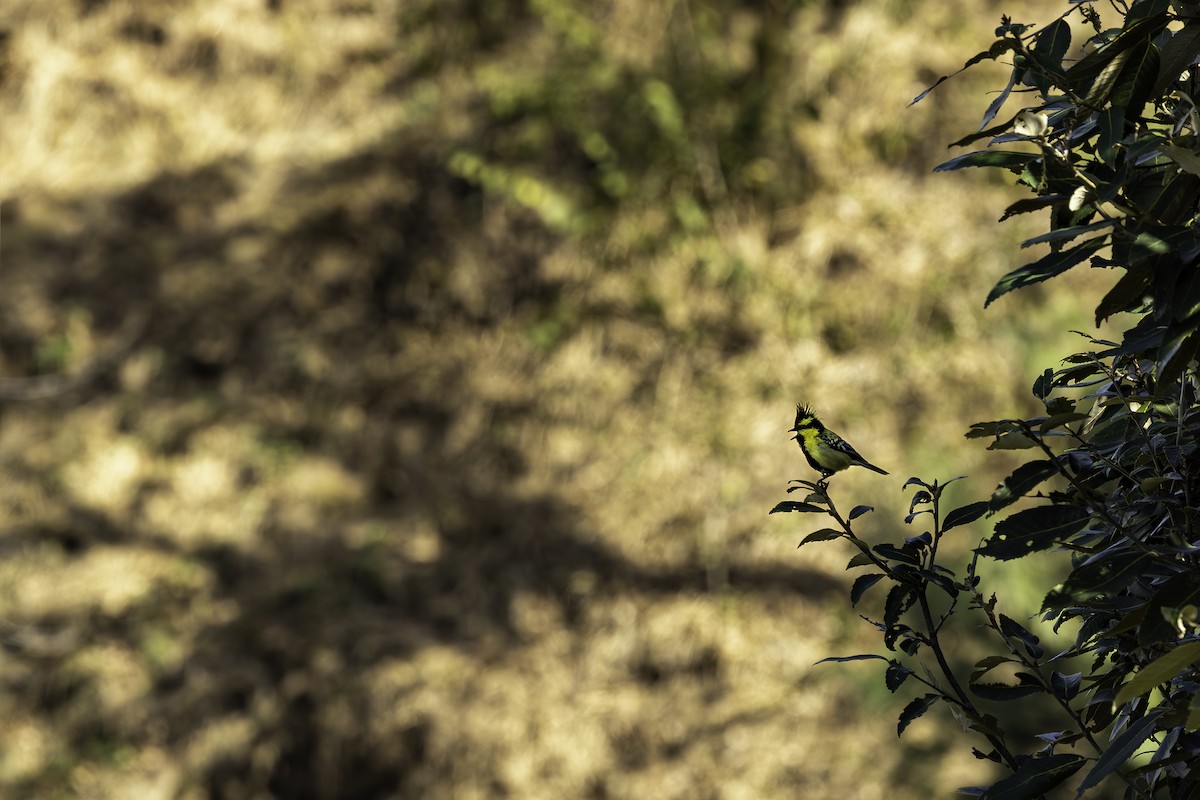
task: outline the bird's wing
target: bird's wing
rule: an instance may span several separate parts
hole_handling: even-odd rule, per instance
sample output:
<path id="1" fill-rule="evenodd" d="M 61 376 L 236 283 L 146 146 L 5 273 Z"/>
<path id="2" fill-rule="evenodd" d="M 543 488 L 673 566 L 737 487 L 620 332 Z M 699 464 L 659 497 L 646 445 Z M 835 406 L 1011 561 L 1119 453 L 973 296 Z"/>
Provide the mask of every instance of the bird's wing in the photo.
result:
<path id="1" fill-rule="evenodd" d="M 832 443 L 834 448 L 845 454 L 854 460 L 860 462 L 866 462 L 865 458 L 860 455 L 851 445 L 839 436 L 835 436 L 837 440 Z"/>

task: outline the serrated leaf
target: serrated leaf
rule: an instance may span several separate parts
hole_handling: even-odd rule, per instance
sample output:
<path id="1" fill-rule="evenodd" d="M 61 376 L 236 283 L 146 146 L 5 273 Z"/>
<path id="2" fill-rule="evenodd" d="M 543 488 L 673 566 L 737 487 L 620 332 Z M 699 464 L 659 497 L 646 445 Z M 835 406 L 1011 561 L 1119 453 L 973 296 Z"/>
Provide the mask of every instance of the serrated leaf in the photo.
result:
<path id="1" fill-rule="evenodd" d="M 1038 659 L 1044 654 L 1044 650 L 1039 643 L 1040 639 L 1014 620 L 1001 613 L 998 618 L 1001 632 L 1009 639 L 1019 639 L 1032 659 Z"/>
<path id="2" fill-rule="evenodd" d="M 992 785 L 986 795 L 987 800 L 1031 800 L 1040 796 L 1056 786 L 1060 785 L 1077 772 L 1088 762 L 1083 756 L 1062 753 L 1050 755 L 1040 758 L 1030 758 L 1023 762 L 1014 773 Z"/>
<path id="3" fill-rule="evenodd" d="M 957 597 L 959 590 L 953 579 L 949 576 L 927 570 L 920 570 L 918 574 L 924 578 L 930 583 L 939 587 L 951 597 Z"/>
<path id="4" fill-rule="evenodd" d="M 1002 222 L 1016 215 L 1033 212 L 1069 200 L 1069 195 L 1063 194 L 1053 194 L 1043 196 L 1018 200 L 1008 206 L 998 221 Z"/>
<path id="5" fill-rule="evenodd" d="M 813 513 L 824 512 L 825 509 L 809 503 L 794 501 L 784 501 L 777 504 L 769 513 L 797 512 L 802 513 Z"/>
<path id="6" fill-rule="evenodd" d="M 1138 265 L 1127 270 L 1101 301 L 1094 312 L 1097 325 L 1117 313 L 1121 313 L 1145 302 L 1147 293 L 1151 286 L 1154 273 L 1148 265 Z"/>
<path id="7" fill-rule="evenodd" d="M 946 515 L 942 525 L 943 533 L 955 527 L 973 522 L 977 520 L 987 513 L 990 505 L 985 501 L 978 501 L 953 510 Z"/>
<path id="8" fill-rule="evenodd" d="M 1047 433 L 1071 423 L 1087 419 L 1089 415 L 1079 412 L 1065 412 L 1052 415 L 1041 420 L 1038 426 L 1039 430 L 1043 433 Z"/>
<path id="9" fill-rule="evenodd" d="M 996 421 L 980 422 L 972 424 L 970 430 L 964 434 L 965 438 L 980 438 L 992 436 L 998 436 L 1013 430 L 1019 427 L 1021 421 L 1017 420 L 1005 419 Z"/>
<path id="10" fill-rule="evenodd" d="M 885 685 L 893 694 L 900 687 L 908 676 L 913 674 L 913 670 L 894 660 L 890 662 L 885 674 Z"/>
<path id="11" fill-rule="evenodd" d="M 1058 472 L 1054 463 L 1048 460 L 1038 460 L 1021 465 L 998 485 L 989 502 L 990 511 L 997 511 L 1009 505 L 1024 496 L 1041 483 Z"/>
<path id="12" fill-rule="evenodd" d="M 1018 172 L 1031 162 L 1039 160 L 1042 156 L 1038 154 L 1009 151 L 1003 151 L 983 150 L 962 155 L 951 159 L 935 167 L 932 172 L 940 172 L 951 171 L 971 167 L 1001 167 Z"/>
<path id="13" fill-rule="evenodd" d="M 899 717 L 897 729 L 897 734 L 900 738 L 909 724 L 921 716 L 935 703 L 942 698 L 936 694 L 927 694 L 913 700 L 904 707 Z"/>
<path id="14" fill-rule="evenodd" d="M 985 307 L 1001 296 L 1013 290 L 1043 281 L 1062 273 L 1083 261 L 1107 244 L 1108 236 L 1100 236 L 1066 250 L 1051 253 L 1038 260 L 1011 272 L 1004 276 L 990 292 L 985 303 Z"/>
<path id="15" fill-rule="evenodd" d="M 881 573 L 870 573 L 862 575 L 855 579 L 851 589 L 850 596 L 852 606 L 856 605 L 862 598 L 867 590 L 877 583 L 885 576 Z"/>
<path id="16" fill-rule="evenodd" d="M 1134 722 L 1099 755 L 1094 766 L 1076 788 L 1076 797 L 1080 796 L 1088 789 L 1098 784 L 1106 777 L 1125 763 L 1143 742 L 1153 734 L 1159 717 L 1163 714 L 1163 709 L 1157 709 L 1148 713 L 1141 719 Z"/>
<path id="17" fill-rule="evenodd" d="M 889 543 L 882 543 L 871 548 L 874 552 L 885 558 L 913 565 L 920 565 L 920 554 L 917 548 L 908 546 L 898 547 Z"/>
<path id="18" fill-rule="evenodd" d="M 1125 684 L 1117 694 L 1114 703 L 1118 707 L 1138 696 L 1148 693 L 1159 685 L 1168 681 L 1177 676 L 1186 668 L 1200 662 L 1200 641 L 1194 641 L 1177 647 L 1143 667 L 1132 680 Z"/>
<path id="19" fill-rule="evenodd" d="M 862 566 L 875 565 L 869 554 L 862 552 L 858 552 L 849 561 L 846 568 L 847 570 Z"/>
<path id="20" fill-rule="evenodd" d="M 829 528 L 825 528 L 809 534 L 799 543 L 798 548 L 810 543 L 824 541 L 828 541 L 839 538 L 845 535 L 843 532 Z"/>
<path id="21" fill-rule="evenodd" d="M 977 683 L 986 674 L 996 667 L 1003 664 L 1016 663 L 1021 663 L 1013 658 L 1006 656 L 996 655 L 992 655 L 979 660 L 974 666 L 969 678 L 969 683 Z"/>
<path id="22" fill-rule="evenodd" d="M 992 450 L 1014 450 L 1031 449 L 1037 446 L 1036 440 L 1024 431 L 1019 429 L 1010 431 L 999 436 L 994 441 L 989 444 L 987 449 Z"/>
<path id="23" fill-rule="evenodd" d="M 901 615 L 911 607 L 916 602 L 916 594 L 911 586 L 897 585 L 890 590 L 885 602 L 884 617 L 883 621 L 886 627 L 893 628 L 897 626 Z"/>
<path id="24" fill-rule="evenodd" d="M 1085 562 L 1072 571 L 1064 585 L 1064 591 L 1075 597 L 1089 597 L 1099 594 L 1118 591 L 1128 586 L 1144 575 L 1144 570 L 1156 560 L 1152 553 L 1140 553 L 1133 555 L 1120 551 L 1114 556 L 1104 556 L 1096 557 Z"/>
<path id="25" fill-rule="evenodd" d="M 1082 529 L 1090 518 L 1088 512 L 1083 509 L 1069 506 L 1040 506 L 1020 511 L 997 524 L 993 535 L 976 552 L 982 555 L 999 560 L 1010 560 L 1048 549 Z"/>
<path id="26" fill-rule="evenodd" d="M 863 505 L 858 505 L 852 509 L 848 516 L 848 520 L 852 521 L 862 515 L 874 510 L 873 506 Z"/>

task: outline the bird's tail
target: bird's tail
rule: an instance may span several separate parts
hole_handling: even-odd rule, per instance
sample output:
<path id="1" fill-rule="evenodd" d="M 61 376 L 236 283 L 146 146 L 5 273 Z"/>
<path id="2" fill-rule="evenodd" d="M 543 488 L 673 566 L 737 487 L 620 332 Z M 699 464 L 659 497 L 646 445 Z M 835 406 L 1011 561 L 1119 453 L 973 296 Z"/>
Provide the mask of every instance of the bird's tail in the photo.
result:
<path id="1" fill-rule="evenodd" d="M 883 475 L 887 475 L 890 474 L 886 471 L 864 460 L 859 462 L 860 466 L 862 466 L 873 471 Z"/>

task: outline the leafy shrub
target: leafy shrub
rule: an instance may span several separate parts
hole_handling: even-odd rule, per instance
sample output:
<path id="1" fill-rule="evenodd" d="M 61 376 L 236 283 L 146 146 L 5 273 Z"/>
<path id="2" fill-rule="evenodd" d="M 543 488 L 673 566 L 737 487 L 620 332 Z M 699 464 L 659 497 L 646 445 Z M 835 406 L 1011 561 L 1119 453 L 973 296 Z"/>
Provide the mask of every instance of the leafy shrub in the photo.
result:
<path id="1" fill-rule="evenodd" d="M 831 660 L 884 660 L 886 687 L 919 684 L 922 692 L 900 714 L 898 732 L 939 702 L 987 744 L 973 753 L 1008 770 L 994 784 L 959 791 L 993 800 L 1041 797 L 1081 772 L 1075 795 L 1121 780 L 1126 798 L 1194 798 L 1200 790 L 1200 419 L 1196 358 L 1200 348 L 1200 124 L 1198 75 L 1200 3 L 1150 0 L 1113 4 L 1111 25 L 1087 0 L 1074 3 L 1049 25 L 1035 27 L 1003 18 L 991 47 L 968 60 L 963 70 L 986 60 L 1011 59 L 1011 78 L 986 110 L 980 129 L 954 145 L 989 140 L 986 148 L 945 161 L 936 172 L 986 166 L 1011 171 L 1033 194 L 1010 205 L 1000 219 L 1047 210 L 1049 229 L 1022 246 L 1048 245 L 1049 252 L 1001 277 L 985 303 L 1083 264 L 1119 272 L 1115 283 L 1095 308 L 1096 324 L 1122 311 L 1137 319 L 1118 342 L 1084 335 L 1087 347 L 1038 377 L 1032 389 L 1046 413 L 1029 419 L 1004 419 L 974 424 L 966 436 L 991 440 L 991 449 L 1028 449 L 1033 456 L 1000 484 L 989 499 L 945 512 L 940 503 L 946 484 L 916 480 L 907 523 L 928 522 L 927 530 L 898 542 L 869 545 L 854 533 L 852 522 L 871 507 L 840 514 L 824 482 L 793 481 L 806 497 L 778 504 L 773 511 L 826 514 L 834 523 L 802 541 L 846 540 L 858 550 L 848 566 L 867 569 L 852 583 L 851 602 L 856 605 L 874 584 L 890 584 L 877 627 L 891 656 L 864 654 Z M 1074 630 L 1074 642 L 1052 655 L 1026 626 L 997 611 L 997 598 L 985 590 L 976 569 L 979 558 L 1012 561 L 1052 549 L 1070 553 L 1066 575 L 1047 592 L 1039 613 L 1058 632 Z M 1001 645 L 962 680 L 949 661 L 944 627 L 964 599 Z M 1037 748 L 1021 748 L 979 701 L 1025 702 L 1049 697 L 1061 712 L 1064 728 L 1039 734 Z M 960 574 L 937 561 L 942 536 L 959 525 L 1006 512 Z M 1028 97 L 1026 106 L 998 124 L 992 124 L 1012 97 Z M 1088 33 L 1081 47 L 1073 50 L 1073 30 Z"/>

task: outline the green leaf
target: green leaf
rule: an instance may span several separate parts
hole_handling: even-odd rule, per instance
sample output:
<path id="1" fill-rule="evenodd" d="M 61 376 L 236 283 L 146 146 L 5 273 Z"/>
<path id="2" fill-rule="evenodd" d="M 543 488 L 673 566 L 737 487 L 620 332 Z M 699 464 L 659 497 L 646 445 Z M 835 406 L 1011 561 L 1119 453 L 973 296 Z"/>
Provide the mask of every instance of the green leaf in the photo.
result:
<path id="1" fill-rule="evenodd" d="M 862 515 L 874 510 L 873 506 L 863 505 L 858 505 L 851 510 L 848 519 L 852 521 Z"/>
<path id="2" fill-rule="evenodd" d="M 1021 112 L 1017 112 L 1005 121 L 989 128 L 971 133 L 951 143 L 947 147 L 962 147 L 979 140 L 1004 134 L 1011 131 L 1017 116 Z"/>
<path id="3" fill-rule="evenodd" d="M 908 676 L 913 674 L 913 670 L 894 660 L 890 662 L 885 674 L 885 685 L 893 694 L 900 687 Z"/>
<path id="4" fill-rule="evenodd" d="M 1057 696 L 1064 700 L 1071 700 L 1078 694 L 1082 681 L 1082 672 L 1068 674 L 1056 671 L 1052 673 L 1051 680 L 1051 686 Z"/>
<path id="5" fill-rule="evenodd" d="M 1113 106 L 1098 114 L 1098 122 L 1100 129 L 1100 134 L 1097 141 L 1097 154 L 1104 163 L 1112 164 L 1115 158 L 1118 144 L 1124 136 L 1124 109 L 1119 106 Z"/>
<path id="6" fill-rule="evenodd" d="M 904 707 L 899 717 L 896 735 L 901 736 L 910 723 L 924 714 L 933 704 L 942 699 L 940 695 L 934 694 L 927 694 L 913 700 Z"/>
<path id="7" fill-rule="evenodd" d="M 1051 460 L 1038 460 L 1021 465 L 998 485 L 989 502 L 990 511 L 997 511 L 1011 504 L 1027 494 L 1048 478 L 1059 473 L 1055 465 Z"/>
<path id="8" fill-rule="evenodd" d="M 1163 151 L 1166 155 L 1178 164 L 1181 169 L 1193 175 L 1200 175 L 1200 156 L 1194 151 L 1172 144 L 1164 145 Z"/>
<path id="9" fill-rule="evenodd" d="M 1143 45 L 1131 49 L 1128 59 L 1112 92 L 1110 99 L 1113 105 L 1124 109 L 1126 118 L 1131 119 L 1137 118 L 1150 98 L 1150 92 L 1159 74 L 1160 58 L 1158 48 L 1149 41 Z"/>
<path id="10" fill-rule="evenodd" d="M 883 621 L 885 626 L 889 628 L 896 627 L 902 614 L 910 608 L 917 601 L 916 593 L 912 587 L 904 585 L 896 585 L 889 592 L 885 604 L 884 617 Z"/>
<path id="11" fill-rule="evenodd" d="M 1081 795 L 1087 790 L 1098 784 L 1106 777 L 1125 763 L 1143 742 L 1153 734 L 1158 719 L 1163 713 L 1163 709 L 1157 709 L 1148 713 L 1141 719 L 1133 723 L 1101 753 L 1092 769 L 1076 788 L 1077 796 Z"/>
<path id="12" fill-rule="evenodd" d="M 1082 420 L 1087 419 L 1088 415 L 1083 413 L 1071 411 L 1052 415 L 1041 420 L 1038 427 L 1042 433 L 1047 433 L 1068 424 Z"/>
<path id="13" fill-rule="evenodd" d="M 1083 756 L 1061 753 L 1038 758 L 1029 758 L 1023 762 L 1013 774 L 993 784 L 988 790 L 986 796 L 987 800 L 1032 800 L 1061 784 L 1081 769 L 1088 761 Z"/>
<path id="14" fill-rule="evenodd" d="M 1200 582 L 1193 573 L 1185 571 L 1176 575 L 1157 588 L 1152 598 L 1152 602 L 1156 608 L 1162 609 L 1167 608 L 1178 609 L 1188 605 L 1200 605 Z"/>
<path id="15" fill-rule="evenodd" d="M 1071 506 L 1040 506 L 1018 512 L 997 524 L 993 535 L 976 552 L 982 555 L 1000 560 L 1011 560 L 1050 548 L 1081 530 L 1091 518 L 1086 510 Z"/>
<path id="16" fill-rule="evenodd" d="M 1070 226 L 1056 229 L 1044 234 L 1023 241 L 1020 246 L 1024 248 L 1037 244 L 1070 240 L 1083 234 L 1115 225 L 1117 220 L 1102 220 L 1098 222 L 1086 225 Z"/>
<path id="17" fill-rule="evenodd" d="M 1060 66 L 1063 57 L 1070 48 L 1071 38 L 1070 25 L 1060 17 L 1037 34 L 1037 41 L 1033 51 L 1038 57 L 1041 62 L 1044 58 L 1046 64 L 1055 67 Z"/>
<path id="18" fill-rule="evenodd" d="M 1035 380 L 1032 389 L 1034 396 L 1043 401 L 1048 397 L 1052 390 L 1054 385 L 1053 381 L 1054 377 L 1054 372 L 1048 368 Z"/>
<path id="19" fill-rule="evenodd" d="M 906 545 L 902 547 L 897 547 L 889 543 L 882 543 L 873 547 L 872 550 L 881 556 L 885 558 L 913 565 L 920 565 L 921 558 L 918 548 Z"/>
<path id="20" fill-rule="evenodd" d="M 992 655 L 979 660 L 974 666 L 969 678 L 969 683 L 977 683 L 983 676 L 996 667 L 1008 663 L 1019 664 L 1020 662 L 1013 658 L 1005 656 L 996 655 Z"/>
<path id="21" fill-rule="evenodd" d="M 1034 659 L 1038 659 L 1044 654 L 1044 650 L 1039 643 L 1039 638 L 1021 625 L 1004 614 L 999 614 L 999 621 L 1000 630 L 1004 636 L 1010 639 L 1017 639 L 1021 641 L 1029 656 Z"/>
<path id="22" fill-rule="evenodd" d="M 852 606 L 856 605 L 862 598 L 867 590 L 869 589 L 885 576 L 881 573 L 870 573 L 862 575 L 855 579 L 851 589 L 850 596 Z"/>
<path id="23" fill-rule="evenodd" d="M 798 547 L 814 542 L 828 541 L 839 538 L 845 535 L 843 532 L 829 528 L 825 528 L 809 534 L 801 541 Z"/>
<path id="24" fill-rule="evenodd" d="M 985 303 L 985 307 L 1001 296 L 1013 290 L 1043 281 L 1062 273 L 1086 259 L 1107 244 L 1108 236 L 1102 236 L 1087 241 L 1068 250 L 1053 252 L 1038 260 L 1011 272 L 1002 278 L 989 294 Z"/>
<path id="25" fill-rule="evenodd" d="M 1146 295 L 1151 286 L 1154 275 L 1153 270 L 1147 265 L 1140 264 L 1127 270 L 1101 301 L 1095 312 L 1096 326 L 1113 315 L 1126 311 L 1145 302 Z"/>
<path id="26" fill-rule="evenodd" d="M 940 172 L 951 171 L 969 167 L 1003 167 L 1019 173 L 1028 164 L 1041 158 L 1040 154 L 1006 151 L 983 150 L 962 155 L 944 162 L 933 169 L 934 172 Z"/>
<path id="27" fill-rule="evenodd" d="M 1131 680 L 1123 686 L 1116 696 L 1114 703 L 1118 707 L 1137 697 L 1149 692 L 1161 684 L 1166 682 L 1179 675 L 1188 667 L 1193 666 L 1200 661 L 1200 641 L 1194 641 L 1179 646 L 1149 663 Z"/>
<path id="28" fill-rule="evenodd" d="M 1182 339 L 1176 339 L 1164 345 L 1159 361 L 1160 365 L 1158 375 L 1159 382 L 1167 386 L 1180 377 L 1189 364 L 1200 354 L 1200 333 L 1196 332 L 1194 323 L 1182 326 L 1187 333 Z"/>
<path id="29" fill-rule="evenodd" d="M 891 661 L 882 655 L 868 654 L 860 654 L 858 655 L 835 657 L 828 657 L 815 662 L 814 666 L 824 663 L 831 662 L 839 662 L 837 663 L 869 660 L 874 660 Z"/>
<path id="30" fill-rule="evenodd" d="M 1071 573 L 1064 585 L 1064 591 L 1075 597 L 1087 597 L 1119 591 L 1130 585 L 1144 575 L 1144 571 L 1156 560 L 1152 553 L 1139 553 L 1133 554 L 1126 550 L 1119 550 L 1105 558 L 1097 557 L 1082 564 Z"/>
<path id="31" fill-rule="evenodd" d="M 994 42 L 988 50 L 978 53 L 966 62 L 963 67 L 954 73 L 940 77 L 936 82 L 916 96 L 908 105 L 911 106 L 916 104 L 942 83 L 972 66 L 985 60 L 994 60 L 1015 47 L 1016 42 L 1012 39 L 1005 37 Z"/>
<path id="32" fill-rule="evenodd" d="M 1032 54 L 1047 75 L 1038 74 L 1038 70 L 1031 70 L 1034 83 L 1045 96 L 1051 84 L 1060 86 L 1065 79 L 1061 61 L 1071 45 L 1071 33 L 1069 25 L 1063 18 L 1056 20 L 1039 33 Z"/>
<path id="33" fill-rule="evenodd" d="M 974 423 L 964 436 L 969 439 L 974 438 L 982 438 L 1002 435 L 1012 431 L 1015 429 L 1019 430 L 1020 420 L 1005 419 L 1002 420 Z"/>
<path id="34" fill-rule="evenodd" d="M 1043 687 L 1037 684 L 1024 682 L 1017 685 L 981 683 L 970 683 L 969 687 L 973 693 L 984 699 L 1002 702 L 1014 700 L 1031 695 L 1045 692 Z"/>
<path id="35" fill-rule="evenodd" d="M 1008 206 L 998 221 L 1002 222 L 1014 216 L 1032 212 L 1060 203 L 1064 203 L 1070 199 L 1068 194 L 1051 194 L 1043 196 L 1018 200 Z"/>
<path id="36" fill-rule="evenodd" d="M 986 110 L 979 127 L 982 132 L 990 122 L 991 122 L 1007 100 L 1018 79 L 1021 72 L 1021 68 L 1014 68 L 1006 85 L 991 102 Z"/>
<path id="37" fill-rule="evenodd" d="M 806 513 L 814 513 L 825 512 L 824 508 L 808 503 L 793 501 L 784 501 L 777 504 L 769 513 L 795 512 Z"/>
<path id="38" fill-rule="evenodd" d="M 862 552 L 858 552 L 849 561 L 846 568 L 847 570 L 862 566 L 874 565 L 874 562 L 869 554 Z"/>
<path id="39" fill-rule="evenodd" d="M 996 440 L 989 444 L 987 449 L 992 450 L 1015 450 L 1030 449 L 1036 447 L 1036 440 L 1022 430 L 1013 430 L 999 436 Z"/>
<path id="40" fill-rule="evenodd" d="M 1165 28 L 1169 21 L 1168 14 L 1160 13 L 1147 18 L 1139 19 L 1130 24 L 1105 46 L 1086 55 L 1070 67 L 1066 73 L 1067 81 L 1074 87 L 1089 79 L 1099 75 L 1108 68 L 1117 57 L 1131 48 L 1152 38 Z"/>
<path id="41" fill-rule="evenodd" d="M 1197 52 L 1200 52 L 1200 26 L 1194 18 L 1187 21 L 1182 29 L 1174 33 L 1170 40 L 1163 44 L 1161 49 L 1159 73 L 1150 92 L 1152 97 L 1159 97 L 1164 94 L 1167 87 L 1177 81 L 1183 70 L 1193 62 Z"/>
<path id="42" fill-rule="evenodd" d="M 946 515 L 942 525 L 943 533 L 955 527 L 973 522 L 977 520 L 987 513 L 989 506 L 987 501 L 978 501 L 953 510 Z"/>
<path id="43" fill-rule="evenodd" d="M 928 570 L 921 570 L 917 573 L 930 583 L 939 587 L 951 597 L 957 597 L 959 590 L 952 577 L 936 572 Z"/>

